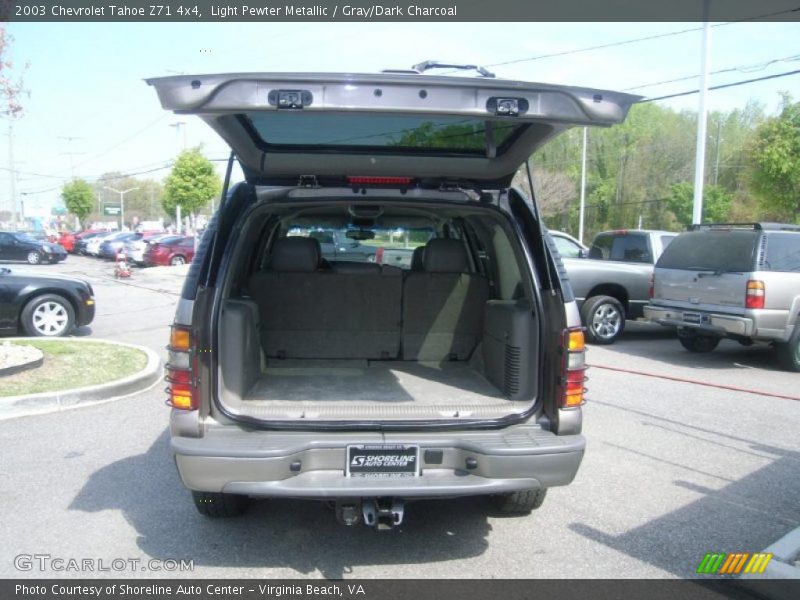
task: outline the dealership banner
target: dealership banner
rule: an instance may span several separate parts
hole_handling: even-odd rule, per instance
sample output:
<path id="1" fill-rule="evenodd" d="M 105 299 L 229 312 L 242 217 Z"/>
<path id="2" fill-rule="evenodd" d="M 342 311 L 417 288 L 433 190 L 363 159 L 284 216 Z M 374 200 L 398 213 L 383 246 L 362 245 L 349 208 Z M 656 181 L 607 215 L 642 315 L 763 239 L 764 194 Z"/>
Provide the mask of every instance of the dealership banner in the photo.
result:
<path id="1" fill-rule="evenodd" d="M 707 600 L 773 598 L 800 598 L 800 581 L 711 579 L 691 580 L 470 580 L 465 572 L 465 579 L 451 580 L 302 580 L 150 579 L 80 579 L 0 580 L 0 597 L 4 600 L 116 600 L 120 599 L 175 600 L 320 600 L 324 599 L 369 600 L 483 600 L 500 597 L 504 600 L 529 600 L 557 598 L 561 600 L 607 600 L 623 598 L 655 600 L 673 600 L 680 599 Z"/>
<path id="2" fill-rule="evenodd" d="M 348 0 L 343 2 L 324 0 L 251 0 L 247 1 L 159 0 L 138 1 L 111 0 L 0 0 L 0 17 L 7 21 L 40 22 L 187 22 L 217 21 L 242 22 L 396 22 L 433 21 L 510 22 L 533 21 L 591 22 L 632 21 L 797 21 L 800 17 L 800 0 L 715 0 L 708 3 L 706 14 L 703 0 L 671 0 L 667 3 L 648 0 L 558 0 L 423 0 L 392 2 L 376 2 L 372 0 Z"/>

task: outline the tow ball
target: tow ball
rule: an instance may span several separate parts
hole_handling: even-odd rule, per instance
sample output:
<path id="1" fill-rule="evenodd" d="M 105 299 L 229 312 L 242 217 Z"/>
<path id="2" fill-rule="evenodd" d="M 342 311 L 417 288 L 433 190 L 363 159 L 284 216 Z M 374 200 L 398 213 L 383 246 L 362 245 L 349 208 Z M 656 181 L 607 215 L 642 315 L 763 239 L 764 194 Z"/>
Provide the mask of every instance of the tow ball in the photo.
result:
<path id="1" fill-rule="evenodd" d="M 336 500 L 335 509 L 337 521 L 347 526 L 352 526 L 363 520 L 364 524 L 374 528 L 379 531 L 389 531 L 402 524 L 404 513 L 404 500 L 395 498 L 355 499 L 348 499 Z"/>

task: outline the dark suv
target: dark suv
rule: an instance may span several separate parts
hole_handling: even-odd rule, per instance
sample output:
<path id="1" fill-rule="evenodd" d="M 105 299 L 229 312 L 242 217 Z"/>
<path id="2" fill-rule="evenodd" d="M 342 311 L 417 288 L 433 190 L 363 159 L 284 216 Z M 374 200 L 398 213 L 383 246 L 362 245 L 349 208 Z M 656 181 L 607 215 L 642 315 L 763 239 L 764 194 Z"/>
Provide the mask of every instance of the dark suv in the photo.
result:
<path id="1" fill-rule="evenodd" d="M 421 74 L 252 74 L 168 77 L 151 80 L 165 109 L 197 114 L 230 143 L 247 180 L 231 187 L 203 238 L 185 283 L 172 331 L 168 371 L 172 450 L 183 482 L 192 490 L 198 511 L 211 517 L 241 513 L 248 497 L 298 497 L 334 501 L 339 520 L 390 529 L 402 521 L 404 499 L 489 495 L 503 512 L 525 513 L 541 505 L 548 487 L 570 484 L 582 459 L 585 443 L 581 430 L 585 364 L 582 328 L 571 290 L 560 282 L 561 267 L 530 193 L 509 186 L 517 169 L 548 139 L 574 125 L 609 125 L 622 121 L 635 97 L 613 92 L 482 78 L 433 77 Z M 351 231 L 359 239 L 382 238 L 403 230 L 418 248 L 406 268 L 336 257 L 325 260 L 313 231 Z"/>

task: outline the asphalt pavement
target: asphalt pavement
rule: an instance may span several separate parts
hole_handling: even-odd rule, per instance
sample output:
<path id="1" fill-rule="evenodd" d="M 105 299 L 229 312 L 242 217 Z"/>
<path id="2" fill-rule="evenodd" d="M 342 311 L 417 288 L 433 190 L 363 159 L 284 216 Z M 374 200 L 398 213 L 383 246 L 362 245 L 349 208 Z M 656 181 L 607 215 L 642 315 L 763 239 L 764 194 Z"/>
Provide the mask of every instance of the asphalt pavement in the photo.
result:
<path id="1" fill-rule="evenodd" d="M 210 521 L 197 514 L 168 454 L 167 410 L 161 386 L 121 401 L 52 414 L 0 421 L 0 490 L 0 577 L 172 576 L 207 577 L 517 578 L 522 577 L 691 577 L 706 552 L 752 552 L 761 550 L 800 525 L 800 447 L 800 401 L 693 384 L 650 376 L 675 374 L 714 383 L 742 385 L 756 391 L 798 393 L 797 375 L 776 370 L 770 350 L 723 343 L 717 353 L 700 357 L 685 352 L 670 331 L 635 323 L 617 345 L 590 348 L 589 399 L 583 418 L 589 448 L 573 485 L 551 490 L 543 507 L 528 517 L 500 517 L 483 498 L 408 503 L 402 528 L 384 535 L 363 527 L 344 528 L 323 504 L 307 501 L 277 500 L 256 502 L 243 518 Z M 180 271 L 136 271 L 131 282 L 114 281 L 112 263 L 71 256 L 65 264 L 37 268 L 85 277 L 95 288 L 98 312 L 94 323 L 77 334 L 145 345 L 163 353 L 181 282 Z M 15 569 L 15 556 L 45 554 L 55 558 L 125 559 L 193 560 L 193 570 L 170 573 L 130 568 L 92 573 Z M 640 371 L 645 374 L 623 373 L 603 366 Z"/>

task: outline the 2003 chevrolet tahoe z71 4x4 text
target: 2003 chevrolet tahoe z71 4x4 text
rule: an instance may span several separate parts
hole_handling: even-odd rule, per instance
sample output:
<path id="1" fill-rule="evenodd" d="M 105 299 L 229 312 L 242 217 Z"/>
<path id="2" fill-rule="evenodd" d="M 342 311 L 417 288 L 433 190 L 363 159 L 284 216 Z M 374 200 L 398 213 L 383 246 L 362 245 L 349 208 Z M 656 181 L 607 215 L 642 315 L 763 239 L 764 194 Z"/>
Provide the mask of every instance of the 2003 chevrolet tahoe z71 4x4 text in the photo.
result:
<path id="1" fill-rule="evenodd" d="M 489 495 L 501 511 L 525 513 L 541 505 L 548 488 L 572 482 L 586 446 L 581 431 L 585 363 L 581 321 L 569 286 L 560 282 L 561 265 L 528 192 L 509 187 L 515 172 L 543 142 L 572 126 L 621 123 L 636 97 L 613 92 L 476 77 L 447 77 L 397 72 L 378 74 L 246 74 L 166 77 L 151 80 L 165 109 L 200 116 L 229 143 L 246 179 L 228 190 L 232 161 L 228 168 L 225 201 L 206 232 L 185 283 L 171 335 L 168 375 L 171 406 L 171 447 L 181 476 L 200 512 L 211 517 L 239 514 L 250 497 L 313 498 L 335 502 L 340 521 L 390 528 L 402 522 L 404 499 Z M 351 230 L 359 240 L 401 229 L 425 245 L 407 269 L 361 260 L 324 260 L 312 231 Z"/>

